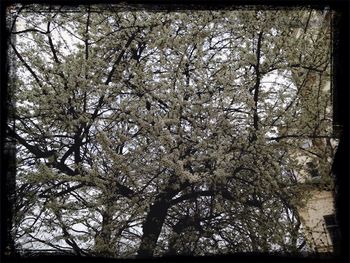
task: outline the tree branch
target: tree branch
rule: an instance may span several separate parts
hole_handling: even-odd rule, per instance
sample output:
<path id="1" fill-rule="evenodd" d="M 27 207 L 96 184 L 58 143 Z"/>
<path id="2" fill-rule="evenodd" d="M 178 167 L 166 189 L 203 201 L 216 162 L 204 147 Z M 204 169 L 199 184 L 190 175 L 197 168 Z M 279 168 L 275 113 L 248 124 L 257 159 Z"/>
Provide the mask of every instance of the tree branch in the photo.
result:
<path id="1" fill-rule="evenodd" d="M 47 32 L 42 31 L 35 28 L 30 28 L 28 29 L 27 29 L 19 31 L 11 32 L 11 34 L 19 34 L 31 32 L 35 32 L 43 34 L 47 34 Z"/>
<path id="2" fill-rule="evenodd" d="M 134 39 L 138 31 L 138 29 L 136 32 L 132 33 L 132 34 L 129 38 L 123 49 L 122 49 L 114 63 L 113 62 L 112 68 L 109 73 L 105 82 L 105 85 L 108 85 L 111 81 L 113 75 L 116 69 L 116 67 L 120 62 L 122 58 L 125 53 L 127 48 L 129 47 L 131 43 Z"/>
<path id="3" fill-rule="evenodd" d="M 308 139 L 325 138 L 334 139 L 334 137 L 332 136 L 326 135 L 322 135 L 316 136 L 318 135 L 305 135 L 291 134 L 289 135 L 285 135 L 274 137 L 269 137 L 266 139 L 271 140 L 275 140 L 277 141 L 281 139 L 295 138 L 302 139 Z"/>
<path id="4" fill-rule="evenodd" d="M 50 33 L 50 22 L 48 22 L 47 28 L 48 34 L 47 34 L 50 47 L 52 53 L 54 58 L 55 62 L 59 64 L 60 62 L 57 56 L 57 53 L 54 47 L 54 46 Z"/>
<path id="5" fill-rule="evenodd" d="M 203 196 L 211 196 L 215 194 L 216 193 L 212 190 L 206 190 L 202 191 L 197 191 L 186 194 L 183 195 L 175 199 L 171 200 L 171 206 L 175 205 L 182 202 L 186 200 L 197 198 Z"/>
<path id="6" fill-rule="evenodd" d="M 90 22 L 90 7 L 91 9 L 90 5 L 88 6 L 87 15 L 88 17 L 87 18 L 85 34 L 85 42 L 84 40 L 85 46 L 85 59 L 88 60 L 89 54 L 89 46 L 88 39 L 89 41 L 88 34 Z"/>
<path id="7" fill-rule="evenodd" d="M 54 155 L 55 153 L 55 151 L 54 150 L 50 151 L 43 151 L 37 146 L 30 145 L 27 141 L 20 136 L 11 129 L 12 128 L 7 127 L 7 132 L 11 137 L 15 139 L 22 145 L 26 148 L 33 154 L 34 154 L 36 158 L 48 158 Z"/>
<path id="8" fill-rule="evenodd" d="M 40 87 L 42 87 L 42 85 L 38 77 L 31 67 L 27 64 L 27 63 L 23 58 L 16 48 L 13 44 L 14 43 L 10 43 L 10 44 L 14 51 L 17 56 L 23 64 L 32 75 Z"/>
<path id="9" fill-rule="evenodd" d="M 254 66 L 256 74 L 256 82 L 254 88 L 253 87 L 254 93 L 254 104 L 255 102 L 254 109 L 254 116 L 253 125 L 256 131 L 257 130 L 259 129 L 258 123 L 259 121 L 258 110 L 258 102 L 259 96 L 260 78 L 261 78 L 260 73 L 260 66 L 261 48 L 261 44 L 262 40 L 263 32 L 260 32 L 258 35 L 257 51 L 256 52 L 257 64 Z"/>

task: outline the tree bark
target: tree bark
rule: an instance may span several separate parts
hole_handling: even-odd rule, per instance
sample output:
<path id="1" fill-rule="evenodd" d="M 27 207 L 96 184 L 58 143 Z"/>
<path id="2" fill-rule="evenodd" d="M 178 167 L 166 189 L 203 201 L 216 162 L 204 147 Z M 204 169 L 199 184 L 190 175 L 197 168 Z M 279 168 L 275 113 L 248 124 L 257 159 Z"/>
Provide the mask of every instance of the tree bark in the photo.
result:
<path id="1" fill-rule="evenodd" d="M 171 201 L 174 196 L 180 191 L 178 190 L 174 190 L 168 186 L 164 191 L 158 194 L 154 202 L 151 206 L 143 225 L 143 234 L 141 239 L 141 243 L 138 251 L 137 258 L 147 258 L 152 257 L 156 246 L 156 244 L 166 217 L 168 209 L 171 207 Z"/>

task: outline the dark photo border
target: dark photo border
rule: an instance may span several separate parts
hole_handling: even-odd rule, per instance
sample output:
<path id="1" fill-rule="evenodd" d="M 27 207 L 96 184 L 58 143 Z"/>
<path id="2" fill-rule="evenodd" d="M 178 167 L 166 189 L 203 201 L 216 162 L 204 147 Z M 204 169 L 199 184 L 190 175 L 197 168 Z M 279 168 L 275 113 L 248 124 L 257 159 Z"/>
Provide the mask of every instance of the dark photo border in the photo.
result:
<path id="1" fill-rule="evenodd" d="M 78 261 L 85 262 L 175 262 L 183 261 L 196 262 L 232 262 L 343 262 L 350 262 L 349 225 L 349 162 L 349 128 L 348 124 L 349 118 L 349 33 L 350 27 L 349 12 L 350 5 L 348 0 L 312 0 L 308 1 L 286 0 L 277 0 L 259 1 L 255 0 L 223 1 L 214 0 L 210 1 L 195 1 L 191 0 L 183 1 L 141 1 L 73 0 L 61 0 L 57 1 L 43 0 L 23 1 L 17 0 L 1 0 L 0 5 L 1 33 L 0 37 L 1 41 L 0 51 L 1 67 L 1 88 L 0 99 L 1 127 L 0 168 L 1 196 L 0 249 L 2 262 L 74 262 Z M 335 194 L 336 206 L 336 214 L 339 224 L 341 239 L 337 247 L 338 251 L 337 256 L 331 257 L 297 257 L 293 255 L 257 254 L 234 254 L 226 256 L 158 258 L 147 260 L 125 259 L 110 259 L 95 257 L 85 257 L 54 255 L 47 255 L 41 254 L 30 258 L 21 257 L 17 254 L 10 238 L 9 227 L 12 215 L 11 202 L 11 186 L 15 180 L 15 143 L 6 141 L 6 126 L 9 120 L 9 109 L 14 106 L 10 98 L 10 91 L 7 87 L 9 79 L 8 50 L 8 42 L 9 34 L 6 29 L 7 9 L 12 5 L 17 3 L 26 4 L 41 4 L 62 5 L 74 7 L 78 5 L 93 4 L 112 4 L 125 3 L 126 8 L 164 9 L 168 10 L 199 9 L 225 9 L 237 6 L 265 6 L 269 8 L 290 8 L 305 6 L 323 10 L 326 5 L 335 13 L 332 25 L 333 43 L 333 107 L 334 135 L 340 139 L 332 168 L 336 178 L 336 190 Z"/>

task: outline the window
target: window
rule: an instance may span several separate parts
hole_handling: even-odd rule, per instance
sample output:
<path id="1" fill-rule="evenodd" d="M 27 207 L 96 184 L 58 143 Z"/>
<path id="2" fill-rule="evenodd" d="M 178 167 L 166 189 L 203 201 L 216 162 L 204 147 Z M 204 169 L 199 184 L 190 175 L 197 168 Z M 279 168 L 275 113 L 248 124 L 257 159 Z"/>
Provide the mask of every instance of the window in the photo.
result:
<path id="1" fill-rule="evenodd" d="M 307 165 L 307 170 L 310 176 L 313 178 L 319 177 L 320 175 L 316 165 L 314 162 L 307 162 L 306 167 Z"/>
<path id="2" fill-rule="evenodd" d="M 339 227 L 337 223 L 336 218 L 334 214 L 330 214 L 332 215 L 325 215 L 324 217 L 326 228 L 330 236 L 334 251 L 336 253 L 339 246 L 340 240 L 340 236 Z"/>

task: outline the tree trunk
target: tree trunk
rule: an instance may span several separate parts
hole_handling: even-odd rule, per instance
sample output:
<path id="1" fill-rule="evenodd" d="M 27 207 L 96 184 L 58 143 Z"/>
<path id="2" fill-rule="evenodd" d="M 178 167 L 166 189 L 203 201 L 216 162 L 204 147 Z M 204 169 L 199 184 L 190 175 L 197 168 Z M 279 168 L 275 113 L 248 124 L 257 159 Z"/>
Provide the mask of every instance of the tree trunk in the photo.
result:
<path id="1" fill-rule="evenodd" d="M 156 246 L 156 244 L 166 217 L 168 209 L 171 205 L 170 200 L 176 195 L 178 191 L 168 189 L 168 191 L 158 194 L 152 206 L 151 204 L 150 210 L 143 225 L 143 234 L 141 239 L 141 243 L 139 248 L 137 258 L 147 258 L 152 257 Z"/>

